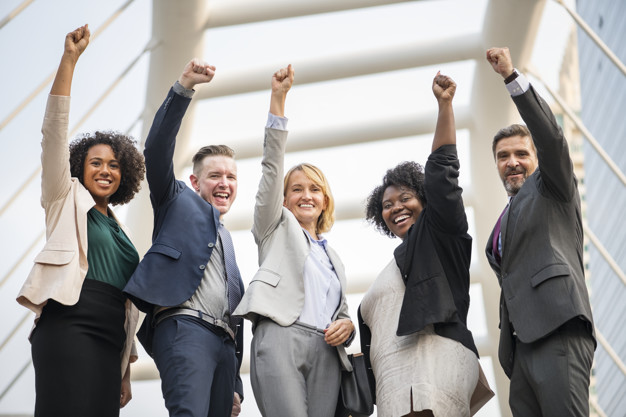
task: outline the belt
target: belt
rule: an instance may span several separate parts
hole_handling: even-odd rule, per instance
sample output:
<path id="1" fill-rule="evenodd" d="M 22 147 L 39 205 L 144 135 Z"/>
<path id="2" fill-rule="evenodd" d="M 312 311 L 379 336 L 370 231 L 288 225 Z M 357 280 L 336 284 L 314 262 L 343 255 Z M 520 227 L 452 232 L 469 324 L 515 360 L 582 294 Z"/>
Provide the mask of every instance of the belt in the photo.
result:
<path id="1" fill-rule="evenodd" d="M 225 321 L 215 318 L 210 315 L 197 310 L 179 307 L 175 307 L 160 311 L 154 316 L 154 328 L 165 319 L 174 316 L 182 315 L 195 317 L 200 319 L 207 323 L 208 323 L 223 330 L 235 341 L 235 334 L 233 331 Z"/>

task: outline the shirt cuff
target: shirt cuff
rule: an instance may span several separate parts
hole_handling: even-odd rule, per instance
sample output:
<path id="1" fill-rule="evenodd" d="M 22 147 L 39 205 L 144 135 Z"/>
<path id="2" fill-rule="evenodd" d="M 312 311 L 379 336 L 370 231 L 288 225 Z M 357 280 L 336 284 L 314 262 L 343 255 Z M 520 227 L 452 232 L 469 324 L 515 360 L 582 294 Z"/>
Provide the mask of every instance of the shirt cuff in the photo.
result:
<path id="1" fill-rule="evenodd" d="M 528 91 L 530 84 L 527 78 L 524 74 L 520 73 L 513 81 L 505 85 L 510 94 L 513 97 L 521 95 Z"/>
<path id="2" fill-rule="evenodd" d="M 178 80 L 174 83 L 173 88 L 174 92 L 177 94 L 187 98 L 192 98 L 193 95 L 195 91 L 194 89 L 187 89 L 180 84 Z"/>
<path id="3" fill-rule="evenodd" d="M 274 129 L 286 131 L 287 130 L 287 126 L 288 120 L 286 117 L 280 117 L 268 112 L 268 120 L 267 118 L 266 128 L 272 128 Z"/>

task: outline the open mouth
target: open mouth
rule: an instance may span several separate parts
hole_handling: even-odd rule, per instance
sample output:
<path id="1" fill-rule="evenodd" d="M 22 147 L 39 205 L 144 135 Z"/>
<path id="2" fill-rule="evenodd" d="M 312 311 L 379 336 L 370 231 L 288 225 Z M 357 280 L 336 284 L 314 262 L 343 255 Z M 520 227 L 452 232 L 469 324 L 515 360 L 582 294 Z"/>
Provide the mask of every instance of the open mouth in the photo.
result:
<path id="1" fill-rule="evenodd" d="M 404 214 L 397 217 L 393 220 L 394 222 L 394 224 L 398 224 L 410 218 L 411 217 L 407 214 Z"/>

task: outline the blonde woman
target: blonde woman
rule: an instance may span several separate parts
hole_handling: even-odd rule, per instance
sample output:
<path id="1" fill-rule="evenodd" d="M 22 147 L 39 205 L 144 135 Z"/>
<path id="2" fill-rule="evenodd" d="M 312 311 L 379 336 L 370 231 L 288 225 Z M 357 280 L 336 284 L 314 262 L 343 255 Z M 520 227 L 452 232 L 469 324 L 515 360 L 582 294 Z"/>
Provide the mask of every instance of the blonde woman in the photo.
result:
<path id="1" fill-rule="evenodd" d="M 328 417 L 334 414 L 340 383 L 341 368 L 350 368 L 344 348 L 353 338 L 354 326 L 349 317 L 345 295 L 346 281 L 344 268 L 338 256 L 327 243 L 322 234 L 330 230 L 334 221 L 334 203 L 328 182 L 320 169 L 310 164 L 300 164 L 292 168 L 283 179 L 285 147 L 287 135 L 284 111 L 286 95 L 292 85 L 294 74 L 293 67 L 289 66 L 276 72 L 272 78 L 272 92 L 269 117 L 265 135 L 262 168 L 263 173 L 256 199 L 253 234 L 259 250 L 259 268 L 235 313 L 251 320 L 254 324 L 251 352 L 251 381 L 258 407 L 264 417 Z"/>

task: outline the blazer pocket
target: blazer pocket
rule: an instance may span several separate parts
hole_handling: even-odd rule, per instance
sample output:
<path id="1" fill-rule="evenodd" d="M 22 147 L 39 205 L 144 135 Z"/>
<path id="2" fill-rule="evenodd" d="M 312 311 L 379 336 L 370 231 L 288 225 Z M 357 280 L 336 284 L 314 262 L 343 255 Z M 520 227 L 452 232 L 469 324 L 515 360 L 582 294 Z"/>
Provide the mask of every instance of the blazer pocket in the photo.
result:
<path id="1" fill-rule="evenodd" d="M 66 265 L 73 259 L 75 255 L 75 251 L 71 250 L 43 250 L 35 257 L 34 262 L 39 264 L 62 265 Z"/>
<path id="2" fill-rule="evenodd" d="M 152 244 L 152 247 L 148 250 L 147 254 L 152 253 L 158 253 L 169 257 L 173 259 L 178 260 L 181 255 L 181 251 L 169 246 L 162 244 Z"/>
<path id="3" fill-rule="evenodd" d="M 536 287 L 543 282 L 551 278 L 570 275 L 570 269 L 568 265 L 564 264 L 554 264 L 546 267 L 541 270 L 533 275 L 530 280 L 532 287 Z"/>
<path id="4" fill-rule="evenodd" d="M 253 278 L 253 281 L 261 281 L 274 287 L 277 286 L 281 278 L 279 274 L 271 270 L 263 268 L 260 268 Z"/>

